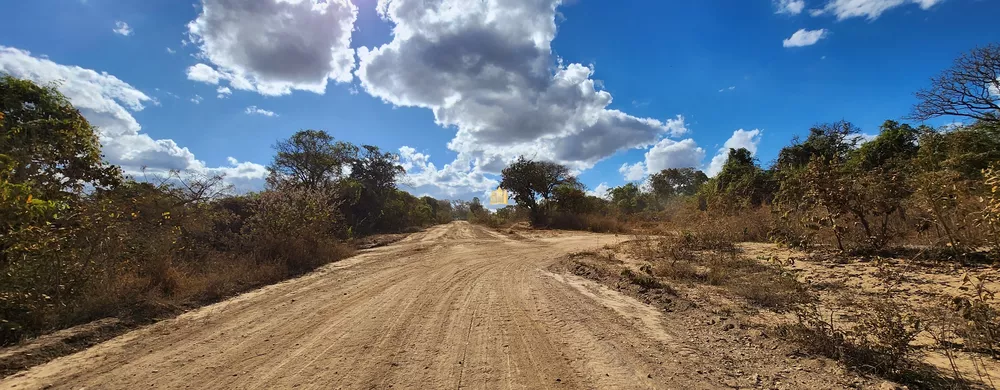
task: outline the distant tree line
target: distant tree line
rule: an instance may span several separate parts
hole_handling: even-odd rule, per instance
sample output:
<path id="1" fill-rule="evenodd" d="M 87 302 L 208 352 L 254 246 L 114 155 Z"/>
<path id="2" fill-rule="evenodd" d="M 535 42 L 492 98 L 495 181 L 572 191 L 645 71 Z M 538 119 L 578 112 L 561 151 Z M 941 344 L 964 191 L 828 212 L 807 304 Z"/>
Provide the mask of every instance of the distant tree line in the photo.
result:
<path id="1" fill-rule="evenodd" d="M 956 115 L 973 120 L 971 124 L 934 128 L 885 120 L 877 136 L 867 140 L 853 123 L 843 121 L 810 127 L 805 139 L 794 138 L 769 166 L 762 166 L 747 149 L 730 149 L 721 171 L 712 179 L 695 168 L 667 169 L 650 175 L 644 184 L 630 183 L 610 189 L 604 197 L 589 196 L 564 165 L 519 158 L 503 170 L 500 186 L 510 191 L 533 225 L 614 231 L 608 217 L 620 222 L 711 219 L 733 221 L 736 226 L 744 215 L 744 232 L 763 231 L 753 224 L 766 226 L 765 232 L 748 238 L 783 242 L 792 245 L 830 244 L 841 250 L 879 251 L 915 242 L 938 248 L 957 257 L 985 248 L 1000 251 L 999 198 L 996 183 L 1000 181 L 1000 44 L 975 49 L 956 60 L 953 66 L 932 79 L 930 86 L 916 93 L 917 102 L 909 118 L 919 120 Z M 599 222 L 592 225 L 580 219 Z"/>

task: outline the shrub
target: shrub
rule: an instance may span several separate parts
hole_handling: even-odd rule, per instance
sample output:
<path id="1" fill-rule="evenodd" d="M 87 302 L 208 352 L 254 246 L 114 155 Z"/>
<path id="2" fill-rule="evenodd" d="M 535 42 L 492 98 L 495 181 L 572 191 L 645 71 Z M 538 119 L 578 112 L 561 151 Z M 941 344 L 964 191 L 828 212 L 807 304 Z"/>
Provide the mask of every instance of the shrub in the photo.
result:
<path id="1" fill-rule="evenodd" d="M 798 323 L 779 326 L 779 333 L 796 343 L 807 351 L 841 361 L 851 367 L 891 379 L 909 381 L 918 369 L 914 354 L 915 349 L 911 344 L 923 328 L 922 322 L 907 309 L 884 297 L 863 301 L 859 307 L 858 322 L 847 330 L 836 327 L 832 318 L 828 320 L 821 315 L 815 306 L 807 305 L 798 307 L 796 311 Z"/>
<path id="2" fill-rule="evenodd" d="M 664 287 L 656 278 L 644 273 L 637 273 L 627 267 L 620 272 L 621 277 L 625 279 L 628 283 L 633 284 L 645 289 L 656 289 Z"/>

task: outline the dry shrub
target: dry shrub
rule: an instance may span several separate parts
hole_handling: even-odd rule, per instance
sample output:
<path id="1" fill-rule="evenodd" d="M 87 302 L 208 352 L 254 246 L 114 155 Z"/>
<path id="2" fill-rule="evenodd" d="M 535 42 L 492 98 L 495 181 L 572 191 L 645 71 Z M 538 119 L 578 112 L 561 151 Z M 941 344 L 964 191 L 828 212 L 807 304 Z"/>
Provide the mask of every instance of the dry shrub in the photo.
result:
<path id="1" fill-rule="evenodd" d="M 636 272 L 628 268 L 626 268 L 621 271 L 620 276 L 625 279 L 628 283 L 633 284 L 645 289 L 656 289 L 664 287 L 664 285 L 658 281 L 655 277 L 641 272 Z"/>
<path id="2" fill-rule="evenodd" d="M 549 227 L 557 229 L 590 231 L 600 233 L 623 233 L 628 231 L 627 225 L 613 216 L 594 214 L 576 214 L 559 212 L 552 215 L 549 219 Z"/>
<path id="3" fill-rule="evenodd" d="M 849 328 L 837 327 L 833 312 L 825 318 L 814 305 L 800 305 L 796 311 L 798 322 L 791 324 L 785 324 L 778 327 L 778 333 L 783 337 L 794 342 L 807 353 L 820 355 L 837 360 L 854 369 L 920 388 L 932 388 L 953 387 L 957 384 L 919 361 L 913 342 L 918 334 L 925 329 L 924 323 L 909 309 L 892 301 L 887 297 L 878 297 L 863 301 L 858 306 L 857 321 Z"/>
<path id="4" fill-rule="evenodd" d="M 991 305 L 983 300 L 963 298 L 954 298 L 953 303 L 954 312 L 962 319 L 957 329 L 958 336 L 965 340 L 968 349 L 973 351 L 990 354 L 995 358 L 1000 358 L 1000 309 Z"/>
<path id="5" fill-rule="evenodd" d="M 809 302 L 812 298 L 806 293 L 806 288 L 790 274 L 776 266 L 761 263 L 757 260 L 744 257 L 733 254 L 715 254 L 708 257 L 704 262 L 710 270 L 706 276 L 706 282 L 713 285 L 721 286 L 755 305 L 778 311 L 790 310 L 797 305 Z"/>
<path id="6" fill-rule="evenodd" d="M 295 190 L 291 188 L 268 191 L 253 197 L 228 198 L 221 202 L 185 201 L 171 187 L 134 183 L 103 193 L 99 193 L 75 206 L 72 213 L 50 225 L 25 229 L 18 241 L 31 244 L 6 249 L 9 260 L 0 273 L 0 344 L 10 344 L 41 333 L 107 317 L 116 317 L 140 323 L 171 315 L 193 304 L 209 302 L 309 271 L 324 264 L 349 256 L 353 250 L 336 239 L 342 225 L 336 211 L 338 204 L 335 194 Z"/>
<path id="7" fill-rule="evenodd" d="M 948 301 L 932 310 L 928 314 L 938 329 L 936 337 L 942 345 L 960 347 L 964 350 L 990 355 L 995 359 L 1000 359 L 1000 312 L 994 292 L 985 288 L 986 284 L 990 279 L 989 275 L 975 277 L 968 274 L 965 279 L 965 284 L 969 286 L 968 292 L 960 296 L 953 297 Z"/>
<path id="8" fill-rule="evenodd" d="M 653 267 L 652 272 L 655 276 L 668 278 L 673 280 L 688 281 L 697 281 L 702 279 L 702 275 L 692 262 L 684 261 L 663 261 L 656 263 Z"/>
<path id="9" fill-rule="evenodd" d="M 664 226 L 671 231 L 691 232 L 693 234 L 703 236 L 707 240 L 714 237 L 717 241 L 742 242 L 774 242 L 774 231 L 787 225 L 768 207 L 758 207 L 735 210 L 712 209 L 700 210 L 694 202 L 672 203 L 672 208 L 665 210 Z"/>
<path id="10" fill-rule="evenodd" d="M 701 235 L 687 234 L 663 237 L 654 239 L 639 239 L 631 241 L 630 250 L 633 255 L 649 263 L 650 274 L 660 277 L 687 282 L 720 286 L 755 305 L 779 311 L 791 309 L 796 305 L 808 302 L 812 299 L 806 292 L 806 288 L 791 275 L 780 268 L 741 256 L 735 244 L 719 235 L 708 234 Z"/>

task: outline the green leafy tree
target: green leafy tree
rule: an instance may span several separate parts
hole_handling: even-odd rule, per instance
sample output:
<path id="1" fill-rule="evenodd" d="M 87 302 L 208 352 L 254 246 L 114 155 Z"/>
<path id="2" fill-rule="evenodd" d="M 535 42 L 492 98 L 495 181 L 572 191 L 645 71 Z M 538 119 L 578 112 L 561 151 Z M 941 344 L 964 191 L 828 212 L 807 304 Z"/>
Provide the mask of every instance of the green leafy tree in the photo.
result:
<path id="1" fill-rule="evenodd" d="M 909 163 L 911 159 L 915 157 L 919 149 L 917 141 L 922 130 L 914 128 L 907 124 L 902 124 L 888 119 L 881 127 L 880 134 L 870 141 L 863 144 L 850 155 L 851 163 L 861 170 L 871 170 L 881 168 L 895 168 L 902 169 L 904 165 Z"/>
<path id="2" fill-rule="evenodd" d="M 619 210 L 627 214 L 635 213 L 644 209 L 647 205 L 645 199 L 639 186 L 634 183 L 627 183 L 627 184 L 610 189 L 609 194 L 611 199 L 611 203 Z"/>
<path id="3" fill-rule="evenodd" d="M 846 121 L 833 122 L 835 123 L 821 124 L 810 128 L 808 137 L 803 142 L 793 139 L 792 145 L 783 148 L 780 152 L 774 167 L 778 170 L 792 170 L 804 168 L 814 158 L 819 158 L 828 161 L 841 161 L 846 160 L 849 154 L 856 149 L 859 139 L 860 129 Z"/>
<path id="4" fill-rule="evenodd" d="M 273 186 L 284 182 L 310 189 L 317 189 L 323 187 L 332 187 L 335 182 L 343 177 L 345 167 L 350 166 L 357 160 L 358 148 L 351 144 L 339 141 L 335 141 L 333 136 L 322 130 L 302 130 L 297 132 L 288 139 L 280 141 L 273 146 L 276 152 L 274 159 L 268 168 L 270 175 L 267 181 Z"/>
<path id="5" fill-rule="evenodd" d="M 555 207 L 558 211 L 576 214 L 583 214 L 593 212 L 581 184 L 575 183 L 565 183 L 556 187 L 554 191 L 552 201 Z"/>
<path id="6" fill-rule="evenodd" d="M 502 170 L 502 176 L 500 187 L 507 190 L 514 195 L 515 202 L 528 209 L 531 217 L 532 223 L 537 226 L 545 223 L 546 212 L 556 188 L 562 184 L 575 183 L 576 180 L 565 166 L 550 162 L 528 160 L 522 156 Z"/>
<path id="7" fill-rule="evenodd" d="M 8 156 L 9 183 L 24 184 L 29 183 L 33 191 L 42 198 L 55 201 L 75 198 L 89 186 L 98 187 L 115 185 L 121 181 L 121 169 L 104 163 L 97 132 L 74 106 L 53 86 L 40 86 L 30 81 L 3 74 L 0 78 L 0 152 Z"/>
<path id="8" fill-rule="evenodd" d="M 661 201 L 666 200 L 675 196 L 690 196 L 696 194 L 698 190 L 708 179 L 704 172 L 693 168 L 669 168 L 650 175 L 649 179 L 649 183 L 653 193 Z"/>
<path id="9" fill-rule="evenodd" d="M 925 129 L 920 133 L 916 163 L 922 171 L 928 172 L 933 171 L 947 170 L 957 172 L 964 180 L 982 181 L 982 172 L 990 166 L 994 161 L 1000 161 L 1000 123 L 982 122 L 977 122 L 972 125 L 946 131 L 936 131 Z"/>
<path id="10" fill-rule="evenodd" d="M 758 166 L 752 154 L 746 148 L 730 149 L 730 150 L 726 161 L 718 175 L 709 182 L 717 201 L 727 208 L 734 208 L 757 207 L 771 200 L 773 192 L 768 174 Z"/>
<path id="11" fill-rule="evenodd" d="M 351 171 L 349 178 L 341 186 L 345 191 L 348 200 L 345 204 L 349 210 L 344 214 L 348 216 L 355 233 L 366 234 L 377 231 L 395 231 L 404 227 L 398 222 L 405 211 L 398 202 L 404 202 L 398 195 L 396 186 L 397 180 L 405 171 L 399 163 L 399 155 L 389 152 L 382 152 L 377 146 L 363 145 L 359 154 L 350 161 Z M 396 207 L 386 207 L 389 201 L 397 201 Z"/>

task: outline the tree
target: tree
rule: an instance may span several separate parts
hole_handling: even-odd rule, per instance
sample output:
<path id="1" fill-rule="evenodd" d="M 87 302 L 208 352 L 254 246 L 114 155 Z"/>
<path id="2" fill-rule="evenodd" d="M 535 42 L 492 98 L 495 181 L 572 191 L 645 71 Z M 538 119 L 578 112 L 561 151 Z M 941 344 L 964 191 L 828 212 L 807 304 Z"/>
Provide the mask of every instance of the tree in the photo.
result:
<path id="1" fill-rule="evenodd" d="M 705 172 L 691 168 L 670 168 L 650 175 L 649 179 L 649 183 L 653 193 L 661 201 L 668 199 L 675 196 L 690 196 L 695 194 L 700 186 L 709 180 Z"/>
<path id="2" fill-rule="evenodd" d="M 329 187 L 343 176 L 344 168 L 352 164 L 357 158 L 358 148 L 348 143 L 334 140 L 334 137 L 321 130 L 302 130 L 297 132 L 288 139 L 278 142 L 274 147 L 276 154 L 272 163 L 268 168 L 270 174 L 268 181 L 272 186 L 282 182 L 287 182 L 310 189 Z"/>
<path id="3" fill-rule="evenodd" d="M 720 196 L 719 200 L 728 206 L 737 208 L 749 206 L 758 206 L 770 201 L 773 191 L 768 174 L 758 166 L 752 154 L 745 148 L 730 149 L 728 157 L 721 171 L 710 183 L 714 184 L 714 190 L 716 195 Z"/>
<path id="4" fill-rule="evenodd" d="M 474 215 L 479 215 L 485 212 L 485 209 L 481 201 L 478 197 L 474 197 L 471 202 L 469 206 L 469 211 Z"/>
<path id="5" fill-rule="evenodd" d="M 577 183 L 565 183 L 555 188 L 552 201 L 557 210 L 573 214 L 582 214 L 591 212 L 586 194 L 583 190 L 582 186 Z"/>
<path id="6" fill-rule="evenodd" d="M 780 150 L 778 157 L 771 171 L 778 188 L 775 195 L 775 203 L 780 209 L 788 210 L 813 207 L 802 202 L 806 199 L 806 186 L 803 180 L 804 172 L 809 164 L 815 160 L 819 160 L 823 163 L 839 164 L 847 159 L 857 149 L 857 144 L 861 141 L 859 129 L 851 123 L 846 121 L 839 121 L 831 123 L 816 125 L 809 129 L 809 134 L 805 141 L 800 142 L 797 138 L 793 140 L 792 144 Z"/>
<path id="7" fill-rule="evenodd" d="M 350 217 L 352 226 L 356 233 L 366 234 L 377 230 L 382 231 L 390 231 L 399 229 L 404 226 L 390 226 L 389 222 L 397 216 L 387 216 L 387 210 L 399 213 L 406 212 L 402 209 L 388 207 L 387 203 L 391 201 L 405 202 L 402 196 L 397 196 L 396 179 L 406 171 L 398 164 L 399 156 L 390 152 L 383 152 L 377 147 L 369 145 L 363 145 L 360 153 L 350 160 L 351 172 L 348 179 L 340 185 L 342 193 L 348 200 L 349 213 L 344 213 Z"/>
<path id="8" fill-rule="evenodd" d="M 570 183 L 576 183 L 576 179 L 569 174 L 569 170 L 564 166 L 550 162 L 528 160 L 522 156 L 503 169 L 500 187 L 514 194 L 515 201 L 528 209 L 531 216 L 532 224 L 537 225 L 543 224 L 545 216 L 545 209 L 555 190 L 560 185 Z M 539 204 L 539 198 L 544 199 L 544 204 Z"/>
<path id="9" fill-rule="evenodd" d="M 890 227 L 890 217 L 902 208 L 904 203 L 913 192 L 909 185 L 905 169 L 892 169 L 895 165 L 864 170 L 836 160 L 831 161 L 816 157 L 809 163 L 801 176 L 801 185 L 804 190 L 800 207 L 805 210 L 816 210 L 821 216 L 814 221 L 818 226 L 830 228 L 835 234 L 839 250 L 844 250 L 843 239 L 852 227 L 860 227 L 866 249 L 879 250 L 889 244 L 895 232 Z"/>
<path id="10" fill-rule="evenodd" d="M 950 170 L 960 173 L 965 180 L 982 181 L 982 172 L 990 166 L 994 161 L 1000 161 L 1000 122 L 978 122 L 968 126 L 961 127 L 950 131 L 923 131 L 918 139 L 920 147 L 917 153 L 917 163 L 922 171 Z"/>
<path id="11" fill-rule="evenodd" d="M 120 168 L 104 163 L 97 132 L 75 107 L 53 85 L 40 86 L 30 81 L 3 75 L 0 79 L 0 153 L 8 156 L 9 183 L 18 184 L 29 183 L 35 194 L 49 200 L 66 200 L 80 194 L 87 187 L 113 186 L 121 181 Z"/>
<path id="12" fill-rule="evenodd" d="M 451 203 L 451 213 L 452 219 L 459 220 L 467 220 L 469 214 L 470 208 L 470 204 L 468 201 L 460 200 L 453 200 Z"/>
<path id="13" fill-rule="evenodd" d="M 629 214 L 642 210 L 646 206 L 639 186 L 634 183 L 627 183 L 627 184 L 610 189 L 609 194 L 613 205 L 624 213 Z"/>
<path id="14" fill-rule="evenodd" d="M 399 164 L 399 156 L 390 152 L 382 152 L 378 147 L 370 145 L 363 145 L 361 153 L 357 157 L 350 160 L 351 171 L 350 178 L 359 181 L 367 190 L 378 192 L 396 188 L 396 179 L 406 171 Z"/>
<path id="15" fill-rule="evenodd" d="M 870 141 L 861 145 L 858 149 L 853 152 L 849 160 L 861 170 L 871 170 L 892 165 L 908 163 L 910 159 L 916 156 L 918 149 L 917 141 L 921 131 L 906 124 L 902 124 L 888 119 L 881 127 L 880 134 Z"/>
<path id="16" fill-rule="evenodd" d="M 775 165 L 777 170 L 793 170 L 803 168 L 815 157 L 830 161 L 835 160 L 840 161 L 846 159 L 849 153 L 858 146 L 860 130 L 854 125 L 846 120 L 832 123 L 817 125 L 809 129 L 809 135 L 803 143 L 793 139 L 793 144 L 784 148 L 780 151 Z"/>
<path id="17" fill-rule="evenodd" d="M 1000 122 L 1000 117 L 996 116 L 1000 110 L 1000 44 L 991 44 L 984 47 L 978 47 L 956 59 L 951 67 L 931 79 L 931 86 L 915 93 L 918 100 L 910 115 L 911 119 L 924 120 L 944 116 L 960 116 L 988 122 Z"/>

